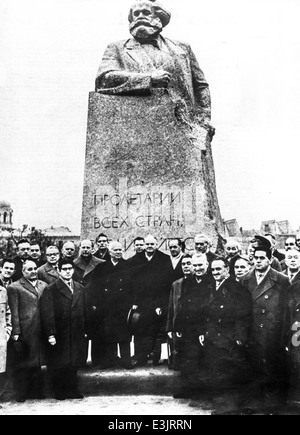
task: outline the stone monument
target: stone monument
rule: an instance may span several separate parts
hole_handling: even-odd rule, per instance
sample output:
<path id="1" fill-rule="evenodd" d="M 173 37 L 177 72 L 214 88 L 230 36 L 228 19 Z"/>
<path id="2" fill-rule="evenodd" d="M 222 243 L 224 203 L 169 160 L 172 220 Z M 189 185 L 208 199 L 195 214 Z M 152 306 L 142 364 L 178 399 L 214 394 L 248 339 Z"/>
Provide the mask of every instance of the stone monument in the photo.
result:
<path id="1" fill-rule="evenodd" d="M 214 167 L 211 146 L 214 130 L 211 124 L 211 104 L 209 86 L 190 46 L 186 44 L 165 38 L 160 34 L 170 21 L 171 15 L 157 0 L 136 0 L 129 13 L 131 39 L 111 44 L 107 48 L 100 66 L 96 81 L 96 92 L 90 93 L 89 104 L 84 192 L 83 198 L 82 237 L 93 239 L 102 231 L 112 239 L 119 239 L 128 248 L 135 237 L 151 233 L 162 241 L 171 237 L 192 238 L 196 233 L 204 232 L 212 237 L 216 243 L 218 235 L 223 233 L 223 226 L 217 198 Z"/>

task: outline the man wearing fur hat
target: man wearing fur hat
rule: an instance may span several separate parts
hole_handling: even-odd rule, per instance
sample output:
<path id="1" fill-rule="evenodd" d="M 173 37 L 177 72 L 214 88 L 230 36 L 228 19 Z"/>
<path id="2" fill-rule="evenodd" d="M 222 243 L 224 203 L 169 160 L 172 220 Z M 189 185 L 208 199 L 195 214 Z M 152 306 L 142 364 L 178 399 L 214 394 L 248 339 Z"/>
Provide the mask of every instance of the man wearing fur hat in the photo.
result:
<path id="1" fill-rule="evenodd" d="M 96 91 L 103 94 L 116 95 L 152 95 L 158 88 L 166 90 L 176 105 L 176 112 L 181 119 L 200 122 L 210 135 L 214 135 L 214 129 L 210 126 L 211 110 L 211 102 L 209 86 L 191 48 L 188 44 L 171 40 L 162 36 L 161 32 L 170 23 L 171 15 L 157 0 L 136 0 L 129 13 L 130 32 L 133 38 L 123 41 L 110 44 L 106 50 L 99 69 L 96 81 Z"/>

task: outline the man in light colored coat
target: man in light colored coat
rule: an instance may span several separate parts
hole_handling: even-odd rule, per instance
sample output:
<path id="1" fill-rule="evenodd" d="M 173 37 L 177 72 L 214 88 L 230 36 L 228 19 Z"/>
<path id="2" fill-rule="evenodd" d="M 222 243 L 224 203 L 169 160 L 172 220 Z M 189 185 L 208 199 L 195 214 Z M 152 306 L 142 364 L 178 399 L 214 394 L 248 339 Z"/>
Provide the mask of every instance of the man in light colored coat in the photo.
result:
<path id="1" fill-rule="evenodd" d="M 14 365 L 13 379 L 17 402 L 25 402 L 28 398 L 39 399 L 43 398 L 42 392 L 41 367 L 43 364 L 42 339 L 41 316 L 40 303 L 41 297 L 47 285 L 43 282 L 38 280 L 36 263 L 28 259 L 23 266 L 23 277 L 18 281 L 9 286 L 7 292 L 12 315 L 12 323 L 13 329 L 12 334 L 14 345 L 18 355 Z"/>
<path id="2" fill-rule="evenodd" d="M 11 312 L 8 303 L 8 298 L 6 289 L 0 286 L 0 399 L 4 391 L 6 383 L 6 375 L 5 377 L 7 358 L 7 343 L 10 338 L 12 329 L 11 320 Z"/>

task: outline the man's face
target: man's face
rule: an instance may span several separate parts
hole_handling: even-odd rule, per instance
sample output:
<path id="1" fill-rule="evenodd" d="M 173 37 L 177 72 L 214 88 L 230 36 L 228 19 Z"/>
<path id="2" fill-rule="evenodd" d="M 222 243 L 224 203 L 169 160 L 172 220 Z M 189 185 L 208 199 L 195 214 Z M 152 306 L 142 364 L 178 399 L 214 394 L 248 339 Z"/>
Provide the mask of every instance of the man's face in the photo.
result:
<path id="1" fill-rule="evenodd" d="M 60 258 L 60 254 L 58 249 L 56 248 L 48 248 L 46 253 L 47 261 L 49 264 L 53 265 L 53 266 L 57 264 Z"/>
<path id="2" fill-rule="evenodd" d="M 255 267 L 258 272 L 262 272 L 263 273 L 267 271 L 271 264 L 271 260 L 267 257 L 267 255 L 265 251 L 256 251 L 254 257 Z"/>
<path id="3" fill-rule="evenodd" d="M 100 251 L 103 251 L 107 250 L 108 246 L 108 239 L 105 237 L 100 237 L 97 242 L 97 245 Z"/>
<path id="4" fill-rule="evenodd" d="M 70 281 L 72 278 L 74 274 L 74 269 L 72 265 L 70 264 L 66 264 L 64 265 L 63 265 L 61 270 L 59 272 L 60 277 L 65 280 L 68 281 Z"/>
<path id="5" fill-rule="evenodd" d="M 145 241 L 146 250 L 147 254 L 152 255 L 156 252 L 157 248 L 157 243 L 153 236 L 149 236 L 151 237 L 147 237 Z"/>
<path id="6" fill-rule="evenodd" d="M 197 278 L 201 278 L 202 277 L 207 273 L 208 267 L 209 266 L 207 260 L 206 261 L 205 257 L 200 257 L 198 258 L 193 258 L 192 263 L 193 270 Z"/>
<path id="7" fill-rule="evenodd" d="M 172 257 L 175 258 L 179 256 L 182 252 L 182 248 L 179 246 L 179 242 L 175 240 L 174 241 L 170 241 L 169 245 L 169 249 Z"/>
<path id="8" fill-rule="evenodd" d="M 30 257 L 35 260 L 39 260 L 41 257 L 41 250 L 39 245 L 31 245 L 30 252 Z"/>
<path id="9" fill-rule="evenodd" d="M 300 233 L 298 236 L 297 234 L 296 243 L 297 249 L 300 250 Z"/>
<path id="10" fill-rule="evenodd" d="M 191 258 L 184 258 L 182 261 L 182 269 L 185 276 L 189 276 L 191 275 L 193 271 L 193 267 L 192 260 Z"/>
<path id="11" fill-rule="evenodd" d="M 92 247 L 92 242 L 89 241 L 85 241 L 81 243 L 81 247 L 80 252 L 81 250 L 81 256 L 84 257 L 90 257 L 91 254 L 92 256 L 93 245 Z"/>
<path id="12" fill-rule="evenodd" d="M 290 270 L 299 270 L 300 266 L 300 252 L 294 249 L 287 252 L 285 261 L 287 266 Z"/>
<path id="13" fill-rule="evenodd" d="M 196 252 L 204 254 L 206 254 L 208 250 L 209 245 L 207 240 L 206 240 L 202 238 L 195 238 L 195 248 Z"/>
<path id="14" fill-rule="evenodd" d="M 240 279 L 241 278 L 247 274 L 250 270 L 250 266 L 248 262 L 247 261 L 243 259 L 240 259 L 236 261 L 234 270 L 236 278 Z"/>
<path id="15" fill-rule="evenodd" d="M 137 240 L 135 243 L 134 248 L 136 253 L 139 254 L 144 252 L 145 248 L 145 242 L 142 240 Z"/>
<path id="16" fill-rule="evenodd" d="M 21 243 L 18 247 L 17 254 L 20 259 L 25 260 L 29 259 L 30 255 L 30 248 L 31 248 L 29 243 Z"/>
<path id="17" fill-rule="evenodd" d="M 23 270 L 23 274 L 25 278 L 29 281 L 35 281 L 38 279 L 37 272 L 37 266 L 34 262 L 28 261 L 24 267 Z"/>
<path id="18" fill-rule="evenodd" d="M 219 261 L 213 261 L 211 269 L 212 270 L 212 274 L 214 278 L 217 282 L 221 282 L 228 278 L 229 274 L 229 268 L 225 265 L 223 261 L 217 260 Z"/>
<path id="19" fill-rule="evenodd" d="M 76 249 L 74 244 L 72 243 L 66 243 L 63 248 L 62 253 L 63 251 L 63 256 L 66 258 L 74 258 Z"/>
<path id="20" fill-rule="evenodd" d="M 285 247 L 286 251 L 292 250 L 296 249 L 296 239 L 292 238 L 288 238 L 285 243 Z"/>
<path id="21" fill-rule="evenodd" d="M 227 255 L 229 258 L 233 258 L 237 255 L 239 254 L 239 248 L 236 244 L 232 243 L 228 243 L 226 246 L 226 251 Z"/>
<path id="22" fill-rule="evenodd" d="M 139 2 L 133 6 L 132 13 L 132 17 L 133 21 L 130 24 L 130 31 L 133 36 L 138 39 L 146 40 L 154 36 L 162 31 L 163 27 L 161 20 L 157 16 L 150 2 L 144 1 L 146 2 Z"/>
<path id="23" fill-rule="evenodd" d="M 4 263 L 1 274 L 4 280 L 6 281 L 10 280 L 15 272 L 15 265 L 16 264 L 7 262 L 5 263 Z"/>
<path id="24" fill-rule="evenodd" d="M 110 250 L 110 252 L 111 258 L 117 261 L 121 260 L 123 256 L 123 252 L 122 245 L 120 244 L 114 244 Z"/>

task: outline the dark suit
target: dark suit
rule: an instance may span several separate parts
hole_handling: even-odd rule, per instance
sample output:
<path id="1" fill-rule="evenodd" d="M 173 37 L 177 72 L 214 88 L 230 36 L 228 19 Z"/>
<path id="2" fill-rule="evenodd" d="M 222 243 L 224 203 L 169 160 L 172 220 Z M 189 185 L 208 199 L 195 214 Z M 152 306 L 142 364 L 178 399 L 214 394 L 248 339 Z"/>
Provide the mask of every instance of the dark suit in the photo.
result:
<path id="1" fill-rule="evenodd" d="M 0 277 L 0 287 L 4 287 L 6 289 L 13 283 L 12 279 L 7 282 L 6 282 L 2 279 Z"/>
<path id="2" fill-rule="evenodd" d="M 198 283 L 195 277 L 183 281 L 181 291 L 180 290 L 180 281 L 174 284 L 173 290 L 176 290 L 174 303 L 175 301 L 174 312 L 173 324 L 169 323 L 169 327 L 178 333 L 182 334 L 182 338 L 177 338 L 177 351 L 178 367 L 181 373 L 180 382 L 180 389 L 185 391 L 191 395 L 199 391 L 204 374 L 204 348 L 200 345 L 199 336 L 205 335 L 206 327 L 206 323 L 211 295 L 210 282 L 211 284 L 211 278 L 208 274 Z M 176 302 L 177 296 L 179 301 Z"/>
<path id="3" fill-rule="evenodd" d="M 13 283 L 7 290 L 8 294 L 9 304 L 12 314 L 13 336 L 17 335 L 20 336 L 20 341 L 25 349 L 24 355 L 21 360 L 15 363 L 14 382 L 17 398 L 26 399 L 30 392 L 37 397 L 41 395 L 41 382 L 40 371 L 44 361 L 44 355 L 42 343 L 42 333 L 41 316 L 40 301 L 46 285 L 44 282 L 38 280 L 36 288 L 28 281 L 23 277 L 17 282 Z"/>
<path id="4" fill-rule="evenodd" d="M 46 265 L 41 266 L 38 270 L 38 278 L 43 281 L 49 285 L 55 282 L 56 282 L 59 277 L 58 271 L 52 265 L 48 263 L 44 264 Z"/>
<path id="5" fill-rule="evenodd" d="M 77 383 L 76 379 L 78 369 L 86 364 L 88 342 L 85 336 L 88 332 L 86 309 L 86 300 L 84 287 L 80 284 L 74 281 L 72 283 L 73 293 L 67 284 L 59 278 L 56 282 L 46 287 L 42 299 L 42 319 L 45 338 L 47 341 L 47 363 L 52 379 L 54 389 L 56 396 L 71 398 L 73 394 L 77 394 Z M 47 340 L 51 336 L 55 336 L 56 340 L 56 345 L 51 347 Z"/>
<path id="6" fill-rule="evenodd" d="M 91 281 L 94 271 L 99 264 L 105 263 L 105 260 L 101 260 L 94 256 L 90 256 L 89 262 L 86 262 L 84 258 L 80 256 L 74 262 L 75 268 L 75 272 L 73 278 L 73 279 L 81 284 L 85 287 L 87 287 Z"/>
<path id="7" fill-rule="evenodd" d="M 113 366 L 117 359 L 117 344 L 120 343 L 122 360 L 125 366 L 130 366 L 130 346 L 131 336 L 127 322 L 129 312 L 133 305 L 134 299 L 132 288 L 130 284 L 127 263 L 125 260 L 121 260 L 115 267 L 110 259 L 108 262 L 98 265 L 95 270 L 89 286 L 87 290 L 89 311 L 90 315 L 92 330 L 92 357 L 94 364 L 104 363 L 108 367 Z"/>
<path id="8" fill-rule="evenodd" d="M 153 47 L 151 44 L 146 47 L 140 44 L 137 40 L 133 39 L 110 44 L 107 48 L 104 55 L 97 75 L 96 84 L 96 91 L 106 94 L 113 94 L 118 95 L 127 94 L 151 94 L 153 90 L 151 76 L 156 69 L 163 69 L 171 73 L 172 79 L 168 91 L 175 101 L 185 101 L 187 110 L 189 115 L 196 113 L 202 115 L 208 120 L 210 117 L 210 94 L 208 84 L 193 52 L 190 46 L 184 43 L 175 41 L 159 36 L 158 41 L 158 47 Z"/>
<path id="9" fill-rule="evenodd" d="M 254 382 L 263 394 L 266 403 L 271 405 L 275 402 L 282 401 L 286 392 L 287 382 L 287 358 L 285 349 L 286 345 L 286 338 L 288 330 L 287 318 L 288 306 L 288 289 L 290 284 L 288 278 L 281 273 L 277 272 L 271 268 L 262 282 L 258 285 L 255 271 L 253 271 L 241 279 L 242 284 L 246 286 L 252 295 L 253 307 L 253 318 L 249 350 L 252 366 L 255 371 L 255 377 Z"/>
<path id="10" fill-rule="evenodd" d="M 158 340 L 160 332 L 164 329 L 164 342 L 166 341 L 165 334 L 165 328 L 169 301 L 170 287 L 168 274 L 169 256 L 157 250 L 150 262 L 144 253 L 141 257 L 140 265 L 130 270 L 135 297 L 134 298 L 134 304 L 138 306 L 138 310 L 142 316 L 142 325 L 138 333 L 135 334 L 135 338 L 136 358 L 141 362 L 145 362 L 150 354 L 154 353 L 155 360 L 159 361 L 161 352 L 160 343 Z M 158 316 L 156 312 L 158 308 L 162 308 L 163 316 Z"/>

